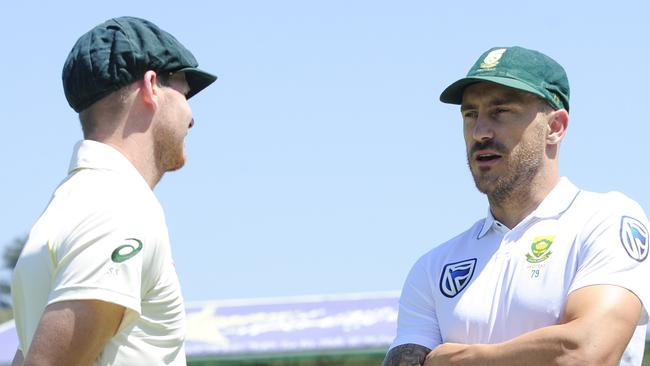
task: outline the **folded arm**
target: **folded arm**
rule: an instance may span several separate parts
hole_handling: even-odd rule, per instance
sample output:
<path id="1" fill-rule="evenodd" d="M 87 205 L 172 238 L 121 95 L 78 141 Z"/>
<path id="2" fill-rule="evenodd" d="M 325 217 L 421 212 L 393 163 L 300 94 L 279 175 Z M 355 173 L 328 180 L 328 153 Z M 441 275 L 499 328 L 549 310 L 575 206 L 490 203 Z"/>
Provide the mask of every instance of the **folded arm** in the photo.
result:
<path id="1" fill-rule="evenodd" d="M 64 301 L 51 304 L 46 307 L 23 363 L 24 366 L 58 365 L 90 365 L 100 353 L 111 337 L 117 332 L 126 308 L 119 305 L 97 300 L 76 300 L 74 301 Z"/>
<path id="2" fill-rule="evenodd" d="M 474 365 L 489 366 L 494 365 L 504 366 L 525 364 L 530 366 L 573 365 L 617 365 L 634 332 L 640 317 L 642 306 L 638 297 L 628 290 L 617 286 L 607 285 L 595 285 L 582 288 L 572 292 L 568 298 L 559 324 L 538 329 L 499 344 L 480 344 L 470 345 L 451 343 L 446 343 L 437 347 L 427 355 L 424 366 L 470 366 Z"/>
<path id="3" fill-rule="evenodd" d="M 385 358 L 382 366 L 422 366 L 427 355 L 431 351 L 429 348 L 415 344 L 403 344 L 390 349 Z"/>

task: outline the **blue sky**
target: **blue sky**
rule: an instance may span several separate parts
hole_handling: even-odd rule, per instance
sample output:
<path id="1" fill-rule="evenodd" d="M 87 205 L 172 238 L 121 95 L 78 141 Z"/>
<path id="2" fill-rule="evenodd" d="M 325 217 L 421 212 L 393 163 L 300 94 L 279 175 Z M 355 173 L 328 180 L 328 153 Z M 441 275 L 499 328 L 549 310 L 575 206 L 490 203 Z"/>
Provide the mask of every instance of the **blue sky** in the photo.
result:
<path id="1" fill-rule="evenodd" d="M 568 136 L 561 149 L 560 172 L 584 189 L 599 191 L 619 190 L 638 201 L 646 210 L 650 208 L 647 167 L 648 107 L 650 7 L 645 1 L 592 2 L 588 5 L 564 1 L 531 2 L 515 1 L 472 2 L 396 1 L 204 1 L 184 5 L 172 1 L 51 2 L 27 0 L 6 5 L 0 26 L 2 85 L 0 96 L 5 134 L 0 153 L 3 170 L 0 194 L 0 251 L 15 237 L 25 235 L 44 208 L 55 186 L 65 177 L 73 144 L 82 137 L 76 115 L 65 102 L 60 79 L 62 65 L 75 40 L 91 27 L 113 16 L 132 15 L 147 18 L 174 35 L 194 53 L 202 68 L 220 76 L 216 83 L 191 100 L 196 124 L 186 140 L 188 163 L 181 171 L 167 174 L 155 190 L 166 212 L 179 277 L 187 300 L 269 297 L 399 290 L 412 262 L 429 249 L 464 230 L 487 213 L 487 200 L 475 190 L 466 163 L 458 107 L 438 103 L 438 95 L 448 84 L 463 76 L 481 53 L 492 46 L 518 45 L 543 51 L 565 66 L 571 83 L 571 117 Z"/>

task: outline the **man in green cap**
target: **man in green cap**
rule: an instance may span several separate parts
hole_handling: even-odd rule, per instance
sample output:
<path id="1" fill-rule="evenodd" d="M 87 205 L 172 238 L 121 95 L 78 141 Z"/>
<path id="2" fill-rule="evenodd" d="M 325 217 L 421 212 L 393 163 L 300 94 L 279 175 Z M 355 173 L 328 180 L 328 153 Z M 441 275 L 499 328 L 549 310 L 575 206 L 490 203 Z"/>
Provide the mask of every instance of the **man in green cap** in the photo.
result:
<path id="1" fill-rule="evenodd" d="M 397 335 L 384 361 L 384 366 L 411 365 L 441 366 L 454 365 L 544 365 L 642 365 L 650 292 L 646 282 L 650 275 L 648 263 L 648 220 L 642 207 L 619 192 L 597 193 L 580 190 L 558 171 L 559 150 L 569 125 L 569 84 L 564 69 L 554 60 L 539 52 L 519 47 L 495 47 L 482 54 L 465 77 L 448 86 L 439 97 L 442 102 L 460 105 L 468 164 L 478 190 L 487 196 L 489 204 L 487 215 L 461 234 L 429 251 L 416 262 L 406 279 L 400 299 Z"/>
<path id="2" fill-rule="evenodd" d="M 130 17 L 109 19 L 81 36 L 72 49 L 64 65 L 62 76 L 65 95 L 71 107 L 79 113 L 84 139 L 75 146 L 67 178 L 57 187 L 46 209 L 33 227 L 15 269 L 12 286 L 13 305 L 19 345 L 13 365 L 186 365 L 184 348 L 185 326 L 183 299 L 174 266 L 164 214 L 152 190 L 166 172 L 181 168 L 185 163 L 184 139 L 194 122 L 188 99 L 215 81 L 216 77 L 197 68 L 198 64 L 191 52 L 171 35 L 147 20 Z"/>

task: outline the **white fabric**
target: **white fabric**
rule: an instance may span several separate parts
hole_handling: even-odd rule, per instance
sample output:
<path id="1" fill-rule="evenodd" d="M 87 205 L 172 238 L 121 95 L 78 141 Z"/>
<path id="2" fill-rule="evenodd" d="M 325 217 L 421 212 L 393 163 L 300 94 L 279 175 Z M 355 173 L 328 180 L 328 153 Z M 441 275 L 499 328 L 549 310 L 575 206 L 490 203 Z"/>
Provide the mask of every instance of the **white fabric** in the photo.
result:
<path id="1" fill-rule="evenodd" d="M 632 340 L 629 344 L 620 365 L 641 365 L 648 317 L 650 267 L 647 260 L 648 219 L 638 204 L 620 193 L 612 192 L 604 194 L 581 191 L 564 177 L 535 211 L 511 230 L 495 220 L 490 213 L 465 232 L 428 252 L 415 263 L 405 282 L 400 300 L 397 335 L 391 348 L 408 342 L 432 348 L 447 341 L 468 344 L 502 342 L 532 330 L 557 323 L 568 295 L 575 290 L 589 285 L 606 284 L 627 288 L 639 297 L 644 306 L 643 315 Z M 531 244 L 543 237 L 550 238 L 553 244 L 537 256 L 533 253 Z M 629 242 L 630 227 L 635 227 L 640 239 L 630 248 L 630 255 L 623 244 Z M 452 281 L 450 271 L 455 269 L 458 276 Z"/>
<path id="2" fill-rule="evenodd" d="M 118 332 L 109 342 L 93 365 L 185 365 L 184 339 L 185 313 L 179 284 L 172 258 L 167 228 L 162 208 L 150 188 L 132 164 L 119 152 L 110 146 L 86 140 L 77 144 L 71 162 L 69 175 L 56 190 L 48 206 L 31 230 L 28 240 L 15 269 L 12 286 L 12 294 L 20 349 L 26 354 L 44 309 L 48 304 L 68 300 L 97 299 L 127 307 L 127 311 Z M 142 249 L 127 260 L 112 259 L 113 252 L 124 255 L 139 247 L 138 241 L 142 242 Z"/>

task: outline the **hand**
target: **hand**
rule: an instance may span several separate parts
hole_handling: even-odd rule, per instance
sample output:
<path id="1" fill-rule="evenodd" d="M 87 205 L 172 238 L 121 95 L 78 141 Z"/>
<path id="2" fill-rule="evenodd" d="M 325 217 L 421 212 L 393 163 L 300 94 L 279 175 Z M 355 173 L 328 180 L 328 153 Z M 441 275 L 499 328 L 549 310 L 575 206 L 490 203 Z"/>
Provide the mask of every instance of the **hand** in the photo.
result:
<path id="1" fill-rule="evenodd" d="M 454 343 L 443 343 L 435 348 L 427 355 L 423 366 L 450 366 L 471 365 L 472 361 L 477 359 L 476 347 L 473 345 Z"/>

